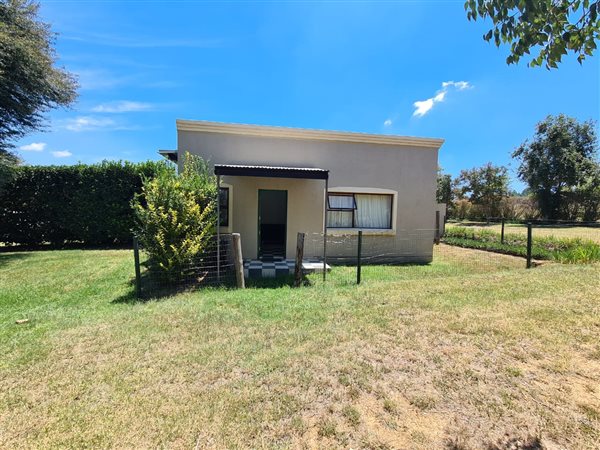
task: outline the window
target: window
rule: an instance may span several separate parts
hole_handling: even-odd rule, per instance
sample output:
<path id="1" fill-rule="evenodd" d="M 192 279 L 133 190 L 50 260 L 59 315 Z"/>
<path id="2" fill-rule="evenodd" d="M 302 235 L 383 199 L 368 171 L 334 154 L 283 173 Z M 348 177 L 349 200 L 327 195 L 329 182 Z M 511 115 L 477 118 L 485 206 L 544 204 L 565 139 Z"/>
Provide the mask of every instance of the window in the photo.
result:
<path id="1" fill-rule="evenodd" d="M 220 213 L 219 221 L 219 225 L 223 227 L 229 227 L 229 187 L 220 187 L 219 196 L 219 215 Z"/>
<path id="2" fill-rule="evenodd" d="M 393 196 L 389 194 L 371 194 L 329 193 L 327 203 L 327 227 L 332 228 L 355 228 L 378 229 L 392 229 L 392 200 Z"/>

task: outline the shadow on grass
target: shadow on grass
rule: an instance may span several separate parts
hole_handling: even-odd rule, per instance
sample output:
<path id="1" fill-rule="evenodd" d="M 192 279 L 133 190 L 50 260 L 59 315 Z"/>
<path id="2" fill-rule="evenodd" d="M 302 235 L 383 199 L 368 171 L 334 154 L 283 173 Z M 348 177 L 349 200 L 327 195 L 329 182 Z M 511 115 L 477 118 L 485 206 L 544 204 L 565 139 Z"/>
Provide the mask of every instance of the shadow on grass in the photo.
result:
<path id="1" fill-rule="evenodd" d="M 492 227 L 492 226 L 500 224 L 500 222 L 475 222 L 469 221 L 471 222 L 448 222 L 448 225 L 450 225 L 458 227 L 466 227 L 464 228 L 473 227 Z"/>
<path id="2" fill-rule="evenodd" d="M 134 288 L 126 293 L 112 300 L 111 303 L 116 304 L 129 304 L 144 303 L 150 300 L 143 298 L 138 298 Z"/>
<path id="3" fill-rule="evenodd" d="M 0 267 L 6 266 L 7 265 L 13 262 L 26 259 L 30 257 L 32 255 L 29 253 L 24 252 L 10 253 L 6 253 L 0 252 Z"/>
<path id="4" fill-rule="evenodd" d="M 179 286 L 175 285 L 169 286 L 162 285 L 158 287 L 154 287 L 144 286 L 144 280 L 142 280 L 142 295 L 138 298 L 135 288 L 135 279 L 131 279 L 128 283 L 130 289 L 124 294 L 112 300 L 111 303 L 116 304 L 131 304 L 144 303 L 152 301 L 158 301 L 178 294 L 189 293 L 200 293 L 213 290 L 236 290 L 237 288 L 225 285 L 219 286 Z M 275 289 L 294 286 L 294 276 L 289 276 L 270 278 L 255 278 L 246 279 L 246 289 Z M 303 281 L 303 285 L 312 285 L 306 277 Z"/>
<path id="5" fill-rule="evenodd" d="M 245 282 L 247 288 L 274 289 L 285 287 L 294 287 L 294 278 L 291 274 L 287 276 L 282 276 L 271 278 L 247 278 Z"/>
<path id="6" fill-rule="evenodd" d="M 227 284 L 225 279 L 222 284 L 210 284 L 212 285 L 187 283 L 182 284 L 174 283 L 158 282 L 149 275 L 147 271 L 141 274 L 141 292 L 138 297 L 136 290 L 136 282 L 135 277 L 129 280 L 128 285 L 130 288 L 128 292 L 112 300 L 111 303 L 116 304 L 128 304 L 145 303 L 151 301 L 157 301 L 180 294 L 191 293 L 200 293 L 204 291 L 217 290 L 231 290 L 235 288 Z"/>

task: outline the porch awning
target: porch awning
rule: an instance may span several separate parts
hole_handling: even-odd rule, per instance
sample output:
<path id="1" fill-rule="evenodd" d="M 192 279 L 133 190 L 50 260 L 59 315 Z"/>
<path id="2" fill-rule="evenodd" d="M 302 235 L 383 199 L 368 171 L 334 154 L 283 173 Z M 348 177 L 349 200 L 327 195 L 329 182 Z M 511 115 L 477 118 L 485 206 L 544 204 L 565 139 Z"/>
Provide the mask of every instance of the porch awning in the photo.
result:
<path id="1" fill-rule="evenodd" d="M 329 170 L 317 168 L 286 167 L 272 166 L 246 165 L 235 165 L 215 164 L 214 169 L 215 175 L 242 176 L 262 177 L 285 178 L 313 179 L 324 180 L 328 179 Z"/>
<path id="2" fill-rule="evenodd" d="M 177 162 L 178 160 L 178 151 L 176 150 L 158 150 L 158 153 L 163 157 L 168 160 L 173 162 Z"/>

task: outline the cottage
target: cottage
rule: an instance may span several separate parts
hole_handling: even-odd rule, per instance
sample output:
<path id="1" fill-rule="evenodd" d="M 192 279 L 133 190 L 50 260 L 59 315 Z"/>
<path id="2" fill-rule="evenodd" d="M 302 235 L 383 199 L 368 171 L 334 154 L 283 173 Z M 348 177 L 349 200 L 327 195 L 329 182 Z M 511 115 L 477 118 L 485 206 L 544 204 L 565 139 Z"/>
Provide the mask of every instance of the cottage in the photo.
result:
<path id="1" fill-rule="evenodd" d="M 355 234 L 360 230 L 381 248 L 387 248 L 395 262 L 430 262 L 432 258 L 434 227 L 437 206 L 435 197 L 438 151 L 444 140 L 390 135 L 220 123 L 203 121 L 177 120 L 177 150 L 160 150 L 162 155 L 181 164 L 186 151 L 210 161 L 220 184 L 220 233 L 241 233 L 243 257 L 255 259 L 267 256 L 294 258 L 297 232 L 321 234 L 326 231 L 328 237 Z M 327 253 L 328 259 L 345 250 L 331 247 Z"/>

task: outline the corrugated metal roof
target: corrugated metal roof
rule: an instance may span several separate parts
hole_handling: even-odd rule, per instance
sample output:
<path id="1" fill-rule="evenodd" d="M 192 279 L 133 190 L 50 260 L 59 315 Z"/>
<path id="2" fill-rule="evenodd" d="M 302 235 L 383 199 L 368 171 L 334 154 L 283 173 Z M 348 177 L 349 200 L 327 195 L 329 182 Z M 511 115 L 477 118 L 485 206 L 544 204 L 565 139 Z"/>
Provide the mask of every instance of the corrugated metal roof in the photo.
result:
<path id="1" fill-rule="evenodd" d="M 217 164 L 213 167 L 216 175 L 247 176 L 286 178 L 323 179 L 328 179 L 328 175 L 329 171 L 321 168 L 288 167 L 280 166 L 247 165 Z"/>
<path id="2" fill-rule="evenodd" d="M 178 160 L 178 151 L 176 150 L 158 150 L 158 153 L 162 156 L 170 161 L 175 162 L 179 161 Z"/>

